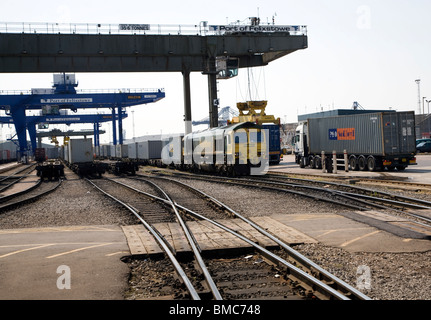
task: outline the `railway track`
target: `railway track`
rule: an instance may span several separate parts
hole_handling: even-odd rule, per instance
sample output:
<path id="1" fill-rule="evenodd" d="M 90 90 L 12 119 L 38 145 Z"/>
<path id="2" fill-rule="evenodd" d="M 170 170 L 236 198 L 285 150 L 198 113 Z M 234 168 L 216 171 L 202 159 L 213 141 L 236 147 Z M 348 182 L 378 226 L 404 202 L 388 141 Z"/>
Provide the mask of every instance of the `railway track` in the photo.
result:
<path id="1" fill-rule="evenodd" d="M 4 177 L 0 179 L 0 194 L 10 188 L 14 185 L 30 175 L 35 169 L 36 164 L 31 164 L 19 169 L 11 174 Z M 11 170 L 9 171 L 13 171 L 15 170 Z"/>
<path id="2" fill-rule="evenodd" d="M 138 177 L 142 181 L 125 179 L 121 182 L 111 179 L 110 181 L 135 192 L 142 197 L 146 197 L 166 206 L 170 206 L 186 235 L 190 232 L 181 217 L 187 212 L 188 219 L 195 219 L 204 220 L 232 234 L 251 245 L 256 253 L 253 259 L 248 261 L 249 265 L 238 270 L 232 270 L 229 274 L 215 270 L 208 270 L 196 244 L 193 235 L 187 239 L 194 249 L 195 265 L 199 265 L 199 277 L 195 275 L 192 279 L 200 279 L 205 278 L 206 288 L 211 291 L 212 297 L 217 300 L 231 298 L 233 293 L 238 295 L 234 297 L 243 297 L 237 294 L 244 294 L 248 297 L 256 297 L 256 291 L 262 299 L 262 285 L 277 283 L 273 289 L 264 288 L 272 293 L 284 286 L 290 290 L 281 290 L 284 295 L 292 296 L 294 291 L 302 291 L 301 298 L 314 297 L 321 299 L 370 299 L 346 283 L 327 272 L 251 221 L 243 217 L 233 210 L 216 199 L 179 181 L 160 178 Z M 215 216 L 220 216 L 221 212 L 228 213 L 249 223 L 260 232 L 274 241 L 287 252 L 289 257 L 287 260 L 259 245 L 253 241 L 207 216 L 209 210 L 213 210 Z M 194 287 L 193 281 L 185 278 L 185 270 L 191 266 L 184 267 L 175 259 L 175 255 L 161 236 L 145 219 L 144 214 L 130 204 L 131 198 L 127 198 L 127 203 L 116 197 L 116 191 L 112 188 L 110 194 L 100 188 L 107 195 L 122 204 L 134 214 L 155 237 L 168 256 L 187 289 L 191 298 L 196 300 L 201 299 L 200 295 Z M 151 184 L 153 192 L 142 191 L 137 184 Z M 237 284 L 240 282 L 246 284 L 247 288 L 234 292 L 233 283 Z M 201 203 L 195 209 L 202 211 L 199 213 L 184 205 L 196 206 L 197 201 Z M 261 270 L 254 272 L 249 271 L 259 264 L 263 266 Z M 202 200 L 191 200 L 192 194 Z M 88 180 L 95 186 L 101 182 Z M 248 275 L 247 280 L 241 279 L 241 275 Z M 158 190 L 159 195 L 155 194 L 154 189 Z M 203 282 L 199 281 L 197 285 L 201 286 Z M 170 189 L 171 194 L 163 189 Z M 269 260 L 270 264 L 262 263 Z M 273 274 L 275 269 L 278 277 Z M 215 277 L 210 272 L 217 273 Z M 212 268 L 217 264 L 211 263 Z M 229 279 L 222 278 L 227 275 Z M 208 202 L 205 206 L 202 202 Z M 152 181 L 157 179 L 157 183 Z"/>
<path id="3" fill-rule="evenodd" d="M 399 216 L 402 216 L 426 227 L 431 227 L 431 218 L 427 215 L 420 214 L 420 210 L 431 210 L 431 202 L 426 200 L 419 199 L 393 194 L 379 190 L 360 187 L 353 185 L 336 182 L 294 178 L 270 174 L 262 177 L 258 176 L 245 178 L 228 178 L 216 176 L 200 175 L 175 172 L 167 172 L 159 171 L 159 175 L 193 179 L 253 188 L 258 188 L 272 191 L 285 192 L 310 198 L 319 201 L 331 203 L 360 211 L 376 210 L 377 209 L 392 212 Z"/>
<path id="4" fill-rule="evenodd" d="M 322 180 L 327 181 L 331 181 L 335 183 L 355 183 L 367 185 L 371 185 L 399 189 L 399 188 L 404 189 L 408 188 L 412 190 L 424 192 L 428 193 L 431 192 L 431 186 L 430 184 L 411 182 L 407 181 L 407 179 L 401 180 L 395 180 L 390 176 L 384 176 L 373 178 L 368 178 L 359 176 L 345 177 L 322 175 L 315 174 L 287 173 L 275 171 L 269 171 L 267 176 L 272 176 L 281 177 L 294 180 L 304 180 L 317 181 Z"/>
<path id="5" fill-rule="evenodd" d="M 63 180 L 56 181 L 44 182 L 39 179 L 37 183 L 30 188 L 26 189 L 22 191 L 11 194 L 7 196 L 0 197 L 0 214 L 5 212 L 10 209 L 18 206 L 23 205 L 36 200 L 43 196 L 52 192 L 56 190 L 61 184 Z"/>

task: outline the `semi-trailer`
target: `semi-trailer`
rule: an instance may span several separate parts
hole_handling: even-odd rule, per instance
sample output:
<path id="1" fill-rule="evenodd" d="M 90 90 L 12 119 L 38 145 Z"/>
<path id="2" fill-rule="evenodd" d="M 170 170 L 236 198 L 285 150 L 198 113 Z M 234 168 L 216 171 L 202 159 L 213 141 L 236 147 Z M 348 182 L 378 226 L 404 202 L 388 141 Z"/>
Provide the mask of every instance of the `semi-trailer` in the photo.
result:
<path id="1" fill-rule="evenodd" d="M 415 117 L 414 112 L 375 112 L 315 118 L 311 117 L 299 122 L 293 142 L 295 147 L 295 160 L 302 168 L 309 166 L 316 169 L 320 169 L 325 165 L 322 161 L 322 151 L 326 155 L 332 157 L 335 152 L 337 159 L 344 159 L 347 154 L 349 169 L 354 171 L 359 170 L 363 171 L 367 170 L 374 171 L 387 169 L 392 170 L 396 169 L 402 171 L 410 165 L 416 165 L 415 124 Z"/>

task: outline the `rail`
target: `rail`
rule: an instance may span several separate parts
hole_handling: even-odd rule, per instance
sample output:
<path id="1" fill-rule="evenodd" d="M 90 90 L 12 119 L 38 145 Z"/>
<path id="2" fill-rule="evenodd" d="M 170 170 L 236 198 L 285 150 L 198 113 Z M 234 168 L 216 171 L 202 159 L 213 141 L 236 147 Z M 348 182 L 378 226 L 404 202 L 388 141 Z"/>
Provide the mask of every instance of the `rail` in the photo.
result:
<path id="1" fill-rule="evenodd" d="M 327 271 L 304 256 L 279 239 L 262 228 L 251 220 L 243 216 L 220 201 L 198 189 L 194 188 L 189 185 L 179 181 L 171 179 L 168 181 L 172 181 L 184 187 L 189 188 L 206 198 L 210 199 L 213 203 L 231 213 L 237 218 L 242 220 L 250 225 L 258 231 L 275 242 L 288 252 L 289 255 L 310 269 L 313 269 L 319 272 L 321 276 L 325 278 L 331 282 L 336 283 L 338 287 L 354 295 L 356 298 L 364 300 L 369 300 L 369 297 L 368 297 L 345 282 Z M 222 225 L 213 221 L 175 203 L 178 207 L 203 220 L 208 221 L 229 232 L 238 236 L 243 240 L 251 244 L 260 251 L 266 255 L 271 259 L 289 267 L 292 267 L 284 261 L 280 261 L 280 259 L 260 246 L 250 242 L 250 240 L 244 237 L 241 237 Z M 315 284 L 314 279 L 309 278 L 307 277 L 308 280 Z M 154 177 L 160 179 L 168 179 L 163 177 Z M 343 298 L 345 297 L 334 295 L 339 298 Z M 322 287 L 322 289 L 326 289 L 326 287 Z"/>
<path id="2" fill-rule="evenodd" d="M 192 300 L 200 300 L 199 295 L 188 277 L 178 261 L 172 251 L 169 247 L 154 228 L 145 220 L 141 216 L 138 211 L 129 205 L 116 198 L 99 187 L 90 180 L 86 178 L 87 183 L 88 182 L 104 194 L 122 205 L 134 214 L 154 237 L 166 254 L 171 261 L 177 273 L 186 287 L 191 296 Z"/>
<path id="3" fill-rule="evenodd" d="M 23 199 L 14 201 L 14 199 L 20 196 L 24 195 L 29 194 L 35 190 L 42 186 L 42 179 L 38 179 L 38 183 L 28 189 L 16 193 L 8 196 L 1 197 L 0 200 L 1 204 L 0 207 L 0 213 L 7 212 L 5 211 L 9 209 L 18 205 L 24 204 L 35 200 L 41 197 L 54 191 L 62 184 L 63 180 L 61 178 L 57 184 L 53 187 L 43 191 L 35 194 Z"/>
<path id="4" fill-rule="evenodd" d="M 307 26 L 299 25 L 272 25 L 272 24 L 252 26 L 253 25 L 209 25 L 207 21 L 203 21 L 198 24 L 187 25 L 167 24 L 108 24 L 86 23 L 62 23 L 20 22 L 0 22 L 0 33 L 48 34 L 88 34 L 121 35 L 135 34 L 138 35 L 198 35 L 202 36 L 211 35 L 222 35 L 238 33 L 288 33 L 294 36 L 307 36 Z"/>
<path id="5" fill-rule="evenodd" d="M 331 298 L 343 300 L 350 300 L 342 291 L 352 294 L 356 299 L 365 300 L 371 299 L 335 276 L 331 274 L 295 250 L 248 219 L 244 217 L 216 199 L 195 188 L 176 180 L 168 179 L 170 181 L 191 189 L 196 192 L 209 199 L 218 206 L 222 207 L 239 218 L 248 223 L 257 230 L 274 241 L 287 251 L 291 257 L 293 257 L 308 267 L 317 271 L 326 279 L 337 284 L 337 289 L 332 288 L 322 281 L 315 278 L 289 262 L 259 245 L 253 241 L 220 223 L 203 216 L 175 202 L 174 203 L 176 207 L 202 220 L 204 220 L 226 231 L 248 243 L 274 263 L 286 267 L 293 276 L 308 284 L 322 294 Z M 173 200 L 167 200 L 139 190 L 125 184 L 121 184 L 126 187 L 156 200 L 167 204 L 171 204 Z M 162 177 L 154 177 L 152 178 L 167 179 Z M 146 178 L 147 176 L 140 175 L 138 176 Z"/>

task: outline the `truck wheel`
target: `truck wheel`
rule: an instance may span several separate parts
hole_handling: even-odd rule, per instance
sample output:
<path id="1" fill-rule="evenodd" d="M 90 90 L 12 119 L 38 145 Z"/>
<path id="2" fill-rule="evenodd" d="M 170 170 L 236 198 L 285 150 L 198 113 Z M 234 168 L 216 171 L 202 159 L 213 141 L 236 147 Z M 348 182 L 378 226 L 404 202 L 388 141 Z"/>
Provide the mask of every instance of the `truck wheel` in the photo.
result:
<path id="1" fill-rule="evenodd" d="M 322 169 L 322 161 L 321 157 L 317 156 L 315 158 L 315 168 L 318 169 Z"/>
<path id="2" fill-rule="evenodd" d="M 369 156 L 367 160 L 367 164 L 369 171 L 376 171 L 376 161 L 374 157 L 373 156 Z"/>
<path id="3" fill-rule="evenodd" d="M 357 171 L 358 169 L 358 162 L 356 156 L 351 156 L 349 160 L 350 168 L 353 171 Z"/>
<path id="4" fill-rule="evenodd" d="M 300 168 L 305 168 L 305 158 L 303 157 L 301 157 L 299 161 L 300 163 Z"/>
<path id="5" fill-rule="evenodd" d="M 367 169 L 367 162 L 365 156 L 361 155 L 358 160 L 358 166 L 360 171 L 366 171 Z"/>
<path id="6" fill-rule="evenodd" d="M 315 164 L 316 158 L 312 156 L 310 156 L 309 159 L 310 167 L 313 169 L 315 169 Z"/>

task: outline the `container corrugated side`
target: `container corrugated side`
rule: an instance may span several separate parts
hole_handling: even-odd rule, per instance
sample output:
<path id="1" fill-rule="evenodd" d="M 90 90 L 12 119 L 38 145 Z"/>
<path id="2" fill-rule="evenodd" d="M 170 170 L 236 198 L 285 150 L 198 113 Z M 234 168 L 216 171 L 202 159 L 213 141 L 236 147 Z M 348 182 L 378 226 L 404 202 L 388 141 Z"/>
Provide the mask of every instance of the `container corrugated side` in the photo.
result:
<path id="1" fill-rule="evenodd" d="M 161 159 L 161 155 L 163 143 L 161 140 L 150 140 L 142 142 L 142 153 L 143 159 L 147 160 L 148 159 Z"/>
<path id="2" fill-rule="evenodd" d="M 311 119 L 308 120 L 308 130 L 310 146 L 310 153 L 320 154 L 323 150 L 327 154 L 331 153 L 335 151 L 339 154 L 346 150 L 350 154 L 384 155 L 383 144 L 382 119 L 382 113 L 372 113 L 352 116 L 342 116 L 329 118 Z"/>
<path id="3" fill-rule="evenodd" d="M 116 156 L 116 145 L 110 145 L 109 148 L 110 149 L 109 153 L 109 157 L 115 158 Z"/>

